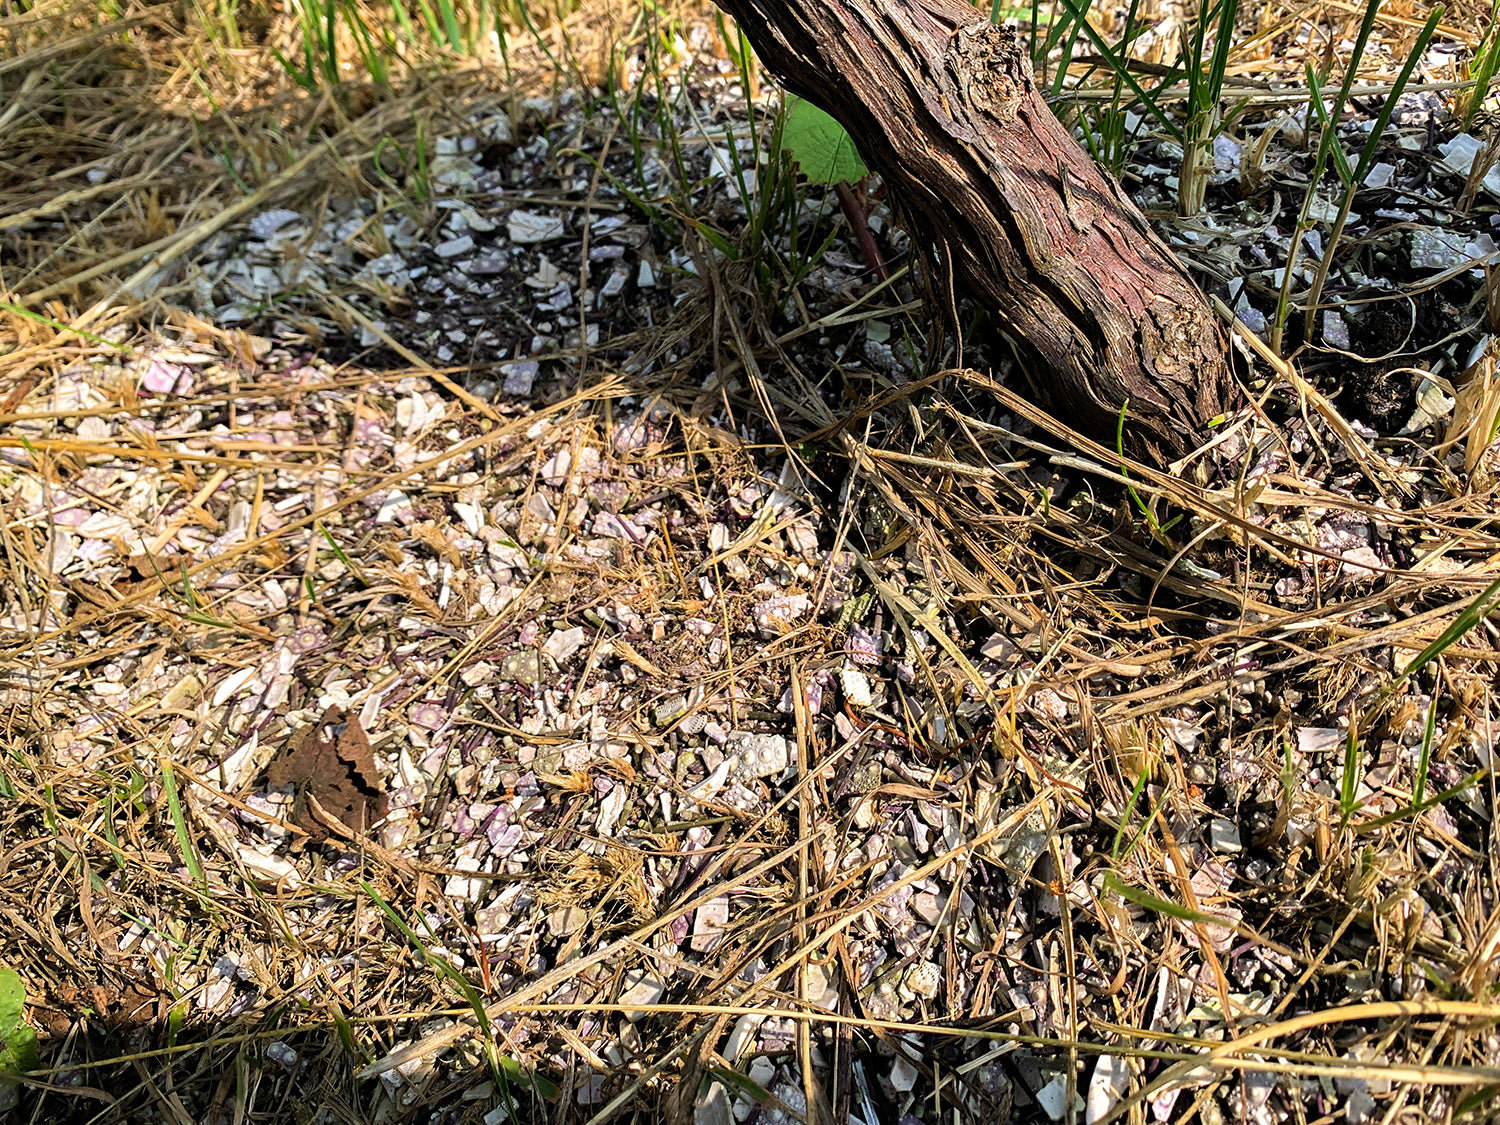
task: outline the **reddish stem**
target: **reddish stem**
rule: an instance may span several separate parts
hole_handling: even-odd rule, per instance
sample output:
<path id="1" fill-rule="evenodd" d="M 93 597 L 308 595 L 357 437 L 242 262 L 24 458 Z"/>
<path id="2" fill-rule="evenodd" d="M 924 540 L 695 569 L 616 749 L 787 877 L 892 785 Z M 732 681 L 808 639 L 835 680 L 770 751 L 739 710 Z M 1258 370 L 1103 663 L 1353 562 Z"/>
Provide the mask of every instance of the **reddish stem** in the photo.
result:
<path id="1" fill-rule="evenodd" d="M 853 187 L 847 181 L 839 181 L 834 186 L 842 211 L 856 238 L 868 266 L 881 281 L 888 280 L 888 273 L 869 225 L 867 212 Z"/>

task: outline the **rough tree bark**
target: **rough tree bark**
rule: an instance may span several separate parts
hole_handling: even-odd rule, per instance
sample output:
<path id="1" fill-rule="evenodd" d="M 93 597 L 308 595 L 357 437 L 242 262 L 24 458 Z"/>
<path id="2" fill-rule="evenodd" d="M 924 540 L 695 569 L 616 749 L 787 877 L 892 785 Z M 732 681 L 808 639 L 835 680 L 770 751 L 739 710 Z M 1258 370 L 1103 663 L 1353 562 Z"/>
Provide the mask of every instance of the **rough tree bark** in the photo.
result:
<path id="1" fill-rule="evenodd" d="M 975 297 L 1039 367 L 1032 375 L 1061 416 L 1077 428 L 1112 443 L 1121 404 L 1129 400 L 1128 432 L 1137 451 L 1164 461 L 1184 454 L 1206 437 L 1206 423 L 1229 407 L 1236 396 L 1227 347 L 1216 318 L 1187 273 L 1113 179 L 1102 172 L 1059 123 L 1036 88 L 1023 42 L 963 0 L 716 0 L 737 21 L 764 63 L 789 90 L 823 108 L 847 128 L 870 167 L 882 176 L 915 247 L 931 253 L 925 265 L 946 296 Z"/>

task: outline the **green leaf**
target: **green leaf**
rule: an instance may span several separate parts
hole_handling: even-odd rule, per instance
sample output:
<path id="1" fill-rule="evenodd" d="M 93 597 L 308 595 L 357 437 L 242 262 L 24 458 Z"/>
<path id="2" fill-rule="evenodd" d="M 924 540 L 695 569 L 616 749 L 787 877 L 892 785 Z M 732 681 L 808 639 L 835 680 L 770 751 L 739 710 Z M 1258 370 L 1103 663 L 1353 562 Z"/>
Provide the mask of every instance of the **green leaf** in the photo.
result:
<path id="1" fill-rule="evenodd" d="M 556 1101 L 560 1093 L 559 1087 L 541 1074 L 523 1068 L 518 1060 L 509 1056 L 500 1056 L 500 1066 L 508 1081 L 524 1088 L 534 1089 L 540 1096 L 549 1101 Z"/>
<path id="2" fill-rule="evenodd" d="M 722 1083 L 743 1093 L 762 1105 L 773 1104 L 776 1099 L 772 1094 L 753 1080 L 729 1068 L 715 1066 L 708 1071 L 709 1075 Z"/>
<path id="3" fill-rule="evenodd" d="M 37 1038 L 34 1030 L 24 1020 L 25 987 L 17 971 L 0 964 L 0 1074 L 14 1074 L 34 1069 L 38 1064 Z"/>
<path id="4" fill-rule="evenodd" d="M 860 157 L 852 138 L 834 118 L 805 99 L 789 99 L 785 112 L 782 136 L 783 146 L 791 151 L 803 172 L 811 182 L 830 185 L 842 182 L 855 183 L 868 176 L 868 169 Z"/>
<path id="5" fill-rule="evenodd" d="M 1127 900 L 1152 911 L 1188 922 L 1232 927 L 1233 923 L 1225 918 L 1188 908 L 1145 891 L 1126 883 L 1113 873 L 1106 873 L 1105 886 Z"/>

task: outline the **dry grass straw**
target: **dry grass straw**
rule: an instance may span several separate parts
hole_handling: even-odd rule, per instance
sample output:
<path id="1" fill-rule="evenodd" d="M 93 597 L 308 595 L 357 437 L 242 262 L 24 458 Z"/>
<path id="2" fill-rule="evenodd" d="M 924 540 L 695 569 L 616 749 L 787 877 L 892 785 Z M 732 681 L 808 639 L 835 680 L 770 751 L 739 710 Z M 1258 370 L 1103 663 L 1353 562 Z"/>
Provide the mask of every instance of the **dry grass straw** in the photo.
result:
<path id="1" fill-rule="evenodd" d="M 27 521 L 12 522 L 3 534 L 8 567 L 35 627 L 26 635 L 9 634 L 5 654 L 4 838 L 15 842 L 5 854 L 1 899 L 8 924 L 3 959 L 25 966 L 41 1026 L 71 1025 L 74 1005 L 97 1013 L 71 1031 L 89 1045 L 83 1056 L 67 1051 L 50 1072 L 56 1097 L 95 1097 L 104 1119 L 132 1119 L 141 1102 L 172 1106 L 176 1081 L 190 1105 L 206 1104 L 176 1059 L 217 1076 L 259 1067 L 271 1040 L 295 1041 L 317 1078 L 301 1095 L 359 1118 L 361 1111 L 336 1076 L 348 1073 L 349 1060 L 334 1029 L 378 1040 L 385 1025 L 448 1011 L 443 985 L 370 922 L 368 905 L 328 913 L 327 904 L 362 902 L 361 881 L 370 880 L 384 898 L 405 904 L 431 879 L 460 873 L 450 866 L 410 860 L 358 838 L 366 865 L 351 872 L 325 872 L 309 886 L 246 852 L 209 809 L 235 808 L 298 838 L 306 832 L 245 803 L 180 763 L 173 771 L 186 779 L 179 813 L 151 767 L 173 724 L 195 714 L 211 685 L 184 678 L 112 716 L 121 733 L 117 751 L 86 764 L 59 759 L 58 719 L 87 696 L 114 661 L 124 660 L 135 678 L 150 677 L 150 663 L 134 665 L 142 623 L 158 624 L 169 648 L 195 643 L 232 666 L 263 662 L 273 634 L 251 621 L 239 621 L 206 589 L 216 575 L 281 568 L 299 529 L 338 520 L 352 505 L 469 452 L 505 445 L 549 415 L 564 422 L 599 396 L 619 393 L 607 381 L 546 411 L 513 415 L 443 456 L 398 472 L 383 472 L 298 521 L 250 539 L 224 556 L 147 581 L 130 595 L 102 588 L 53 629 L 43 607 L 59 592 Z M 207 969 L 230 936 L 265 935 L 267 960 L 244 967 L 266 1005 L 224 1025 L 200 1028 L 190 1016 Z M 120 445 L 105 452 L 113 463 L 130 463 L 140 452 L 139 477 L 166 488 L 193 474 L 193 459 Z M 63 441 L 30 445 L 31 471 L 45 481 L 104 452 Z M 142 940 L 173 948 L 164 980 L 142 977 L 132 968 Z M 326 970 L 325 958 L 383 967 L 369 979 Z M 170 608 L 191 581 L 206 590 L 196 614 Z M 219 473 L 263 475 L 265 462 L 224 458 Z M 192 1047 L 160 1044 L 159 1030 L 180 1025 L 192 1032 Z M 193 732 L 193 746 L 211 745 L 229 733 L 207 725 Z M 293 921 L 324 897 L 318 932 Z M 260 1017 L 288 1003 L 306 1014 L 261 1025 Z M 95 1089 L 78 1080 L 102 1065 L 112 1076 Z M 132 919 L 175 919 L 132 936 Z M 187 992 L 173 986 L 176 972 L 202 981 Z M 234 397 L 249 404 L 262 392 L 249 385 Z M 314 456 L 307 468 L 329 474 Z"/>
<path id="2" fill-rule="evenodd" d="M 203 23 L 181 23 L 170 8 L 142 4 L 109 21 L 87 5 L 42 4 L 23 15 L 0 16 L 0 86 L 8 161 L 0 167 L 0 234 L 11 231 L 5 300 L 37 313 L 59 312 L 80 329 L 96 328 L 119 301 L 170 300 L 194 275 L 188 256 L 229 225 L 274 206 L 319 206 L 338 194 L 385 194 L 393 206 L 409 204 L 397 185 L 382 180 L 372 158 L 381 147 L 410 151 L 469 115 L 516 110 L 519 89 L 549 88 L 548 43 L 566 31 L 561 25 L 515 45 L 507 74 L 475 64 L 439 72 L 418 55 L 384 88 L 365 78 L 317 93 L 295 88 L 267 49 L 239 50 L 215 59 Z M 621 17 L 606 4 L 578 21 L 570 34 L 598 56 L 598 45 Z M 73 180 L 89 167 L 108 174 L 89 187 L 49 192 L 48 184 Z M 26 231 L 49 230 L 46 221 L 67 214 L 66 235 L 27 239 Z M 275 23 L 265 33 L 268 48 L 292 33 Z"/>
<path id="3" fill-rule="evenodd" d="M 1497 544 L 1487 531 L 1472 539 L 1458 528 L 1483 525 L 1488 496 L 1455 506 L 1452 522 L 1429 513 L 1416 517 L 1424 535 L 1449 545 L 1464 539 L 1471 565 L 1434 578 L 1430 572 L 1389 572 L 1378 600 L 1351 591 L 1298 614 L 1277 608 L 1258 596 L 1290 546 L 1243 519 L 1243 502 L 1112 455 L 972 372 L 953 372 L 949 390 L 933 402 L 939 421 L 925 436 L 936 457 L 895 461 L 873 452 L 861 469 L 904 500 L 931 572 L 942 576 L 953 612 L 1026 627 L 1052 663 L 1032 682 L 1078 700 L 1085 722 L 1074 748 L 1088 763 L 1084 788 L 1093 793 L 1119 793 L 1141 772 L 1162 782 L 1166 804 L 1182 817 L 1192 803 L 1162 735 L 1124 734 L 1184 704 L 1204 704 L 1262 674 L 1331 701 L 1369 678 L 1388 651 L 1396 668 L 1429 643 L 1489 579 Z M 1240 1051 L 1332 1021 L 1440 1014 L 1437 1007 L 1357 1004 L 1308 1014 L 1191 1055 L 1138 1089 L 1104 1120 L 1117 1120 L 1191 1073 L 1204 1080 L 1198 1066 L 1403 1083 L 1401 1101 L 1421 1102 L 1424 1088 L 1491 1082 L 1488 1055 L 1468 1055 L 1458 1023 L 1443 1023 L 1462 1066 L 1435 1066 L 1423 1032 L 1391 1026 L 1377 1039 L 1392 1059 L 1374 1067 L 1319 1049 L 1228 1059 Z M 1139 493 L 1188 509 L 1196 525 L 1227 532 L 1242 571 L 1238 581 L 1173 573 L 1178 559 L 1159 555 L 1126 529 L 1135 521 L 1125 509 L 1076 520 L 1015 489 L 996 465 L 1018 457 L 1018 450 L 1119 485 L 1126 470 Z M 1332 809 L 1314 800 L 1316 847 L 1326 878 L 1309 881 L 1330 891 L 1344 881 L 1355 902 L 1374 884 L 1358 873 L 1375 856 L 1402 857 L 1427 827 L 1420 821 L 1388 823 L 1373 838 L 1344 835 L 1330 819 Z M 1197 911 L 1180 857 L 1149 847 L 1135 869 L 1162 901 Z M 1138 1008 L 1111 1026 L 1091 1019 L 1089 1040 L 1058 1045 L 1131 1056 L 1130 1037 L 1150 1038 Z M 1046 441 L 1005 432 L 960 408 L 973 385 L 1034 425 Z M 1499 652 L 1487 636 L 1450 653 L 1462 678 L 1485 699 Z M 1150 596 L 1137 602 L 1103 595 L 1094 575 L 1132 572 Z M 1427 945 L 1456 974 L 1488 964 L 1489 956 Z M 1377 600 L 1413 605 L 1403 620 L 1363 626 Z M 1398 896 L 1356 915 L 1382 933 Z M 1274 854 L 1287 848 L 1283 821 L 1256 842 Z M 1140 686 L 1097 697 L 1090 685 L 1121 677 Z M 1494 1006 L 1478 1003 L 1456 1007 L 1450 1015 L 1494 1019 Z M 1319 492 L 1281 480 L 1282 501 Z M 1251 946 L 1279 948 L 1272 932 L 1248 935 Z M 1100 929 L 1114 929 L 1107 908 L 1095 899 Z M 1319 976 L 1331 939 L 1302 980 Z M 1038 762 L 1022 763 L 1037 780 L 1048 776 Z M 1089 730 L 1109 751 L 1088 751 Z M 1288 794 L 1286 812 L 1310 808 Z M 1278 1013 L 1295 997 L 1296 989 L 1282 995 Z M 1212 622 L 1216 626 L 1206 638 L 1198 626 Z M 1278 753 L 1275 738 L 1259 752 Z M 1472 924 L 1489 929 L 1482 913 Z"/>
<path id="4" fill-rule="evenodd" d="M 542 893 L 616 927 L 557 967 L 484 998 L 503 1052 L 535 1061 L 559 1043 L 622 1081 L 614 1098 L 585 1116 L 570 1099 L 526 1108 L 553 1121 L 686 1116 L 703 1074 L 739 1063 L 717 1054 L 734 1020 L 792 1019 L 804 1096 L 825 1121 L 846 1119 L 855 1051 L 917 1042 L 939 1112 L 969 1120 L 979 1062 L 1023 1048 L 1072 1060 L 1102 1053 L 1165 1066 L 1135 1085 L 1116 1118 L 1189 1075 L 1204 1088 L 1242 1071 L 1399 1083 L 1391 1114 L 1435 1088 L 1500 1082 L 1484 1044 L 1500 926 L 1484 892 L 1440 901 L 1450 932 L 1430 935 L 1412 898 L 1434 853 L 1480 875 L 1481 853 L 1431 819 L 1398 820 L 1363 834 L 1319 794 L 1288 792 L 1286 810 L 1255 844 L 1282 864 L 1285 908 L 1258 931 L 1197 896 L 1168 820 L 1195 822 L 1206 809 L 1161 721 L 1271 681 L 1335 707 L 1423 650 L 1488 581 L 1499 546 L 1481 468 L 1495 416 L 1492 362 L 1463 387 L 1464 478 L 1422 469 L 1451 500 L 1407 511 L 1340 494 L 1295 465 L 1253 480 L 1221 474 L 1213 452 L 1176 472 L 1153 470 L 1075 432 L 976 371 L 958 369 L 906 384 L 840 417 L 789 352 L 800 337 L 913 310 L 865 302 L 778 337 L 748 272 L 698 248 L 703 289 L 641 354 L 698 342 L 646 383 L 600 378 L 543 411 L 508 415 L 459 394 L 475 436 L 401 471 L 345 471 L 333 449 L 302 450 L 275 465 L 289 478 L 343 473 L 339 497 L 217 556 L 143 579 L 134 591 L 94 590 L 64 617 L 35 522 L 8 517 L 0 547 L 30 628 L 5 644 L 0 881 L 4 958 L 36 975 L 37 1021 L 72 1040 L 38 1081 L 39 1111 L 90 1102 L 104 1121 L 148 1107 L 175 1121 L 216 1098 L 272 1114 L 294 1097 L 352 1121 L 366 1119 L 357 1081 L 472 1043 L 474 1013 L 380 916 L 362 882 L 412 917 L 439 898 L 434 883 L 462 869 L 408 858 L 357 837 L 358 870 L 319 869 L 307 883 L 253 869 L 216 814 L 246 802 L 176 762 L 183 795 L 173 808 L 159 772 L 172 732 L 186 720 L 194 748 L 227 749 L 233 739 L 194 709 L 211 685 L 184 682 L 119 710 L 119 746 L 88 764 L 62 760 L 52 734 L 81 691 L 109 680 L 146 623 L 162 653 L 207 650 L 242 668 L 265 660 L 273 637 L 212 592 L 190 613 L 182 595 L 225 575 L 274 573 L 298 550 L 293 539 L 461 456 L 492 451 L 514 473 L 542 452 L 524 433 L 546 418 L 584 443 L 623 393 L 652 396 L 672 411 L 696 476 L 732 478 L 752 456 L 696 420 L 718 400 L 738 419 L 776 426 L 777 456 L 798 465 L 797 444 L 826 445 L 848 470 L 853 500 L 833 517 L 841 549 L 858 543 L 868 582 L 896 630 L 932 640 L 915 670 L 936 711 L 958 728 L 965 690 L 982 700 L 992 723 L 965 759 L 892 796 L 952 803 L 965 837 L 874 894 L 862 892 L 859 840 L 826 788 L 868 737 L 831 748 L 815 738 L 799 670 L 837 661 L 842 639 L 809 631 L 732 657 L 712 689 L 755 667 L 791 670 L 797 781 L 761 816 L 724 811 L 707 861 L 653 919 L 617 924 L 641 906 L 627 887 L 644 857 L 626 854 L 556 877 Z M 273 76 L 245 62 L 205 91 L 165 10 L 143 6 L 101 26 L 90 9 L 58 7 L 0 21 L 0 118 L 20 159 L 0 168 L 0 235 L 67 213 L 73 226 L 63 246 L 29 242 L 8 272 L 5 424 L 138 414 L 128 386 L 101 408 L 20 414 L 15 409 L 70 365 L 118 357 L 102 336 L 122 320 L 162 318 L 204 240 L 259 207 L 318 199 L 331 176 L 366 181 L 373 146 L 454 113 L 478 75 L 424 79 L 398 95 L 255 98 Z M 1136 886 L 1185 911 L 1203 951 L 1211 924 L 1295 963 L 1269 1015 L 1245 1008 L 1208 952 L 1227 1039 L 1182 1037 L 1150 1025 L 1149 1001 L 1160 959 L 1126 924 L 1123 903 L 1085 888 L 1085 905 L 1044 936 L 1066 1036 L 996 1030 L 1024 1015 L 985 989 L 907 1022 L 856 1012 L 848 935 L 885 901 L 938 871 L 1004 867 L 996 846 L 1033 814 L 1118 828 L 1133 815 L 1126 798 L 1143 773 L 1159 790 L 1127 869 Z M 206 497 L 221 473 L 251 481 L 268 470 L 253 450 L 196 453 L 161 447 L 144 435 L 97 442 L 29 435 L 0 438 L 40 487 L 60 487 L 86 464 L 127 463 L 155 488 Z M 659 957 L 650 939 L 689 910 L 741 891 L 761 896 L 726 935 L 713 964 L 677 963 L 698 980 L 692 1004 L 560 1003 L 547 998 L 586 982 L 617 998 L 628 972 Z M 1370 519 L 1417 546 L 1412 568 L 1386 568 L 1364 584 L 1335 579 L 1343 558 L 1263 519 L 1315 507 Z M 1440 755 L 1458 758 L 1489 724 L 1497 646 L 1479 629 L 1449 650 L 1432 685 L 1454 703 Z M 1355 926 L 1385 966 L 1418 954 L 1447 975 L 1459 999 L 1347 1004 L 1335 986 L 1356 964 L 1343 936 Z M 266 938 L 267 961 L 245 967 L 258 1002 L 226 1023 L 196 1026 L 190 1005 L 205 968 L 237 932 Z M 700 576 L 722 591 L 730 553 L 758 550 L 780 529 L 772 522 L 722 552 L 662 560 L 650 578 L 663 599 L 693 596 Z M 1326 400 L 1277 366 L 1378 493 L 1398 497 L 1415 483 L 1372 452 Z M 374 393 L 375 376 L 342 373 L 294 388 L 246 383 L 179 404 L 209 411 L 229 401 L 282 405 L 319 392 Z M 576 1029 L 584 1015 L 647 1013 L 635 1069 L 613 1068 Z M 465 664 L 514 624 L 515 611 L 438 652 L 416 696 L 457 686 Z M 1033 663 L 1024 679 L 999 687 L 978 666 L 973 643 L 989 631 L 1019 637 Z M 120 943 L 147 937 L 173 950 L 165 963 L 199 976 L 189 991 L 134 975 Z M 1076 702 L 1076 718 L 1048 732 L 1052 752 L 1033 752 L 1017 719 L 1044 692 Z M 1294 717 L 1258 713 L 1233 737 L 1256 759 L 1279 755 Z M 1103 1008 L 1079 984 L 1079 966 L 1115 946 L 1120 977 Z M 872 565 L 908 546 L 931 601 L 922 603 Z M 46 199 L 36 188 L 108 156 L 115 174 L 95 186 Z M 1270 593 L 1277 580 L 1299 569 L 1314 575 L 1309 605 L 1287 610 Z M 813 965 L 838 980 L 846 1010 L 819 1010 L 808 997 Z M 254 346 L 246 335 L 176 319 L 230 358 Z M 281 1076 L 266 1046 L 281 1039 L 300 1046 L 306 1071 Z M 1264 417 L 1240 430 L 1266 449 L 1290 444 Z M 1035 487 L 1042 468 L 1075 490 L 1068 505 Z M 584 16 L 567 29 L 577 43 L 615 16 Z M 689 383 L 706 353 L 720 381 L 706 390 Z M 1353 1057 L 1354 1046 L 1378 1046 L 1395 1062 L 1376 1066 Z M 1313 824 L 1308 846 L 1289 841 L 1291 814 Z M 741 973 L 792 937 L 754 984 Z M 991 794 L 1022 792 L 1020 811 L 996 811 Z M 1009 920 L 987 899 L 986 925 L 1004 938 Z M 143 935 L 130 928 L 140 918 L 181 920 Z M 118 299 L 146 287 L 152 299 L 119 313 Z M 811 1063 L 814 1050 L 831 1054 L 826 1088 Z M 647 677 L 663 670 L 633 649 L 626 657 Z M 1187 516 L 1175 537 L 1159 528 L 1173 512 Z M 212 102 L 228 110 L 200 123 L 191 115 Z M 1039 895 L 1038 878 L 1021 870 L 1015 885 Z M 570 582 L 564 541 L 550 561 Z M 409 1112 L 455 1092 L 425 1090 Z M 507 104 L 513 92 L 497 83 L 482 95 Z M 255 810 L 295 839 L 306 830 Z M 813 496 L 832 493 L 804 467 Z M 1398 777 L 1385 795 L 1411 798 Z"/>
<path id="5" fill-rule="evenodd" d="M 879 421 L 878 439 L 854 440 L 849 418 L 830 423 L 783 390 L 778 404 L 840 442 L 857 479 L 901 512 L 899 539 L 911 533 L 936 603 L 923 609 L 870 573 L 877 595 L 898 622 L 922 625 L 940 652 L 918 670 L 937 700 L 965 681 L 1010 713 L 1033 692 L 1055 692 L 1079 702 L 1081 726 L 1062 734 L 1076 756 L 1065 779 L 1012 741 L 1001 752 L 1042 791 L 1037 800 L 1077 801 L 1076 793 L 1115 794 L 1091 810 L 1104 817 L 1142 771 L 1164 790 L 1159 800 L 1181 821 L 1198 802 L 1179 756 L 1153 724 L 1179 708 L 1261 691 L 1267 681 L 1333 708 L 1425 650 L 1491 580 L 1498 542 L 1487 517 L 1490 492 L 1433 467 L 1419 477 L 1453 497 L 1447 503 L 1403 510 L 1329 491 L 1323 466 L 1308 474 L 1291 467 L 1247 480 L 1248 458 L 1227 478 L 1211 447 L 1200 462 L 1160 472 L 1089 440 L 976 371 L 958 370 L 912 384 L 853 417 Z M 1474 1065 L 1464 1046 L 1467 1019 L 1492 1020 L 1498 1012 L 1489 1004 L 1422 1001 L 1411 1004 L 1353 1004 L 1272 1023 L 1199 1054 L 1206 1043 L 1149 1032 L 1143 1007 L 1124 1009 L 1114 1024 L 1089 1017 L 1089 1039 L 995 1035 L 994 1039 L 1135 1057 L 1132 1037 L 1188 1050 L 1177 1065 L 1141 1087 L 1106 1120 L 1122 1116 L 1198 1068 L 1404 1083 L 1391 1111 L 1435 1086 L 1487 1083 L 1493 1064 Z M 1305 969 L 1296 985 L 1274 997 L 1279 1016 L 1307 984 L 1326 977 L 1328 959 L 1350 921 L 1373 927 L 1383 948 L 1395 917 L 1405 917 L 1403 940 L 1457 973 L 1473 972 L 1487 958 L 1416 932 L 1406 892 L 1369 900 L 1382 878 L 1409 888 L 1422 880 L 1412 861 L 1416 839 L 1456 857 L 1475 853 L 1420 818 L 1382 818 L 1341 828 L 1331 802 L 1288 790 L 1283 813 L 1312 816 L 1319 869 L 1296 893 L 1318 889 L 1349 906 L 1347 918 L 1319 950 L 1309 947 L 1295 908 L 1272 933 L 1247 930 L 1195 899 L 1182 853 L 1161 819 L 1162 846 L 1147 838 L 1133 870 L 1161 904 L 1239 931 L 1251 945 L 1289 956 Z M 1344 556 L 1278 529 L 1270 519 L 1310 508 L 1378 519 L 1396 540 L 1417 544 L 1415 567 L 1372 570 L 1374 585 L 1344 580 L 1320 585 L 1307 609 L 1288 610 L 1269 594 L 1278 578 L 1298 569 L 1337 573 Z M 1025 631 L 1038 667 L 1008 699 L 997 700 L 941 622 L 954 619 Z M 1279 361 L 1270 365 L 1293 396 L 1311 406 L 1341 459 L 1359 467 L 1374 493 L 1410 494 L 1420 475 L 1380 459 L 1323 397 Z M 1453 749 L 1481 732 L 1500 649 L 1482 632 L 1449 648 L 1443 680 L 1479 704 L 1476 712 L 1462 704 L 1444 744 Z M 1418 1023 L 1396 1023 L 1371 1039 L 1403 1061 L 1366 1066 L 1344 1036 L 1338 1048 L 1306 1032 L 1345 1021 L 1417 1020 L 1442 1016 L 1452 1065 L 1438 1065 Z M 763 323 L 749 328 L 722 306 L 713 315 L 731 321 L 733 364 L 762 395 L 757 349 L 777 355 L 796 386 L 797 373 Z M 1039 464 L 1119 498 L 1115 507 L 1080 497 L 1065 508 L 1036 491 Z M 1290 734 L 1252 713 L 1239 753 L 1277 758 Z M 1239 440 L 1267 451 L 1289 444 L 1263 414 L 1242 421 Z M 1284 814 L 1255 842 L 1294 868 L 1303 845 L 1289 845 Z M 1230 1025 L 1262 1018 L 1230 997 L 1223 969 L 1217 970 L 1218 994 Z M 1185 513 L 1193 535 L 1172 542 L 1157 526 L 1171 512 Z M 682 1009 L 701 1016 L 770 1015 L 773 1010 L 712 1005 Z M 856 1017 L 849 1024 L 876 1037 L 905 1028 Z M 1106 933 L 1118 931 L 1109 906 L 1095 898 L 1095 923 Z M 1070 983 L 1075 954 L 1065 926 L 1059 966 Z M 1310 1044 L 1304 1049 L 1253 1051 L 1283 1036 Z M 968 1024 L 948 1034 L 982 1039 L 991 1034 Z M 1232 573 L 1211 574 L 1199 562 L 1210 555 Z M 1126 989 L 1139 1000 L 1151 989 L 1138 977 Z M 923 423 L 902 405 L 920 394 Z M 706 293 L 729 292 L 711 278 Z M 1470 924 L 1492 930 L 1481 913 Z"/>

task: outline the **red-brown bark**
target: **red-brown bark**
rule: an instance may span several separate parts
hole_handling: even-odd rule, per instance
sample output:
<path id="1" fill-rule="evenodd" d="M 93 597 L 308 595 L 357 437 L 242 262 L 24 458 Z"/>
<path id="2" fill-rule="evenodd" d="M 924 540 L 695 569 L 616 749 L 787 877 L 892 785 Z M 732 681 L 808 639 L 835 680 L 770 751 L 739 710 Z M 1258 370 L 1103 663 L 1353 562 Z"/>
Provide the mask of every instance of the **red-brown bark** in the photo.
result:
<path id="1" fill-rule="evenodd" d="M 1094 437 L 1112 437 L 1121 405 L 1129 400 L 1127 431 L 1136 449 L 1161 459 L 1178 456 L 1205 439 L 1207 423 L 1233 403 L 1235 393 L 1226 340 L 1207 302 L 1177 260 L 1114 180 L 1102 172 L 1059 123 L 1036 88 L 1023 42 L 962 0 L 718 0 L 750 39 L 763 63 L 794 93 L 825 109 L 848 129 L 870 168 L 882 176 L 926 269 L 947 297 L 972 297 L 986 307 L 1037 368 L 1031 374 L 1062 418 Z"/>

